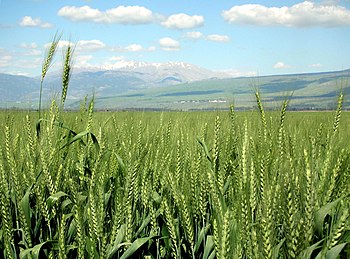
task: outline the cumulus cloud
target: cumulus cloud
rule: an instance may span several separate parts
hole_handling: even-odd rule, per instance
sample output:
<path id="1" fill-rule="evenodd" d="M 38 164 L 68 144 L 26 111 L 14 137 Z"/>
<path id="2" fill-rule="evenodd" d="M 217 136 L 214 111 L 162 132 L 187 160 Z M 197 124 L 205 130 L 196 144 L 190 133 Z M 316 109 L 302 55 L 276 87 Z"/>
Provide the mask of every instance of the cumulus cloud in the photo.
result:
<path id="1" fill-rule="evenodd" d="M 124 48 L 128 51 L 133 52 L 138 52 L 143 50 L 143 47 L 141 45 L 137 44 L 132 44 L 127 46 Z"/>
<path id="2" fill-rule="evenodd" d="M 129 24 L 144 24 L 153 22 L 156 18 L 152 11 L 144 7 L 140 6 L 119 6 L 115 8 L 109 9 L 102 11 L 98 9 L 91 8 L 91 7 L 86 5 L 81 7 L 71 6 L 64 6 L 58 11 L 58 15 L 66 18 L 72 21 L 86 21 L 100 23 L 106 23 Z"/>
<path id="3" fill-rule="evenodd" d="M 229 42 L 230 40 L 229 36 L 226 35 L 214 34 L 207 35 L 207 36 L 200 32 L 196 31 L 191 31 L 193 32 L 188 32 L 183 35 L 183 37 L 188 39 L 195 40 L 204 39 L 209 41 L 222 42 Z"/>
<path id="4" fill-rule="evenodd" d="M 24 16 L 20 22 L 19 23 L 20 26 L 25 27 L 35 27 L 48 28 L 52 28 L 53 26 L 53 25 L 47 22 L 42 22 L 40 18 L 33 18 L 30 16 Z"/>
<path id="5" fill-rule="evenodd" d="M 278 62 L 275 64 L 274 64 L 273 68 L 278 69 L 290 68 L 288 67 L 291 67 L 283 62 L 280 61 Z"/>
<path id="6" fill-rule="evenodd" d="M 100 50 L 106 48 L 106 44 L 99 40 L 82 40 L 77 42 L 76 49 L 78 51 L 95 51 Z"/>
<path id="7" fill-rule="evenodd" d="M 175 14 L 170 16 L 163 22 L 160 24 L 170 29 L 178 29 L 180 30 L 185 29 L 189 29 L 198 27 L 203 26 L 204 22 L 204 18 L 203 16 L 195 15 L 191 16 L 183 13 L 178 13 L 180 14 Z"/>
<path id="8" fill-rule="evenodd" d="M 82 52 L 92 52 L 107 48 L 106 44 L 99 40 L 81 40 L 76 43 L 64 40 L 60 40 L 58 44 L 58 48 L 64 48 L 70 46 L 68 45 L 75 46 L 75 51 Z M 47 43 L 46 45 L 45 43 L 45 48 L 49 48 L 51 44 L 52 43 Z"/>
<path id="9" fill-rule="evenodd" d="M 137 44 L 131 44 L 127 46 L 124 49 L 125 51 L 130 52 L 139 52 L 154 51 L 155 49 L 155 47 L 151 46 L 152 47 L 145 48 L 141 45 Z"/>
<path id="10" fill-rule="evenodd" d="M 165 37 L 159 40 L 159 44 L 163 50 L 168 51 L 172 51 L 179 50 L 180 48 L 180 43 L 177 41 L 169 37 Z"/>
<path id="11" fill-rule="evenodd" d="M 325 27 L 350 26 L 350 10 L 340 5 L 325 3 L 318 4 L 310 1 L 305 1 L 289 7 L 285 6 L 281 7 L 269 7 L 258 4 L 247 4 L 234 6 L 228 10 L 224 10 L 222 13 L 223 18 L 228 22 L 232 24 L 242 24 L 262 26 L 271 26 L 275 25 L 291 27 Z"/>
<path id="12" fill-rule="evenodd" d="M 226 35 L 213 34 L 209 35 L 205 38 L 210 41 L 221 42 L 229 42 L 230 40 L 230 38 Z"/>
<path id="13" fill-rule="evenodd" d="M 185 33 L 184 37 L 187 38 L 195 40 L 199 39 L 203 37 L 203 33 L 196 31 L 191 31 L 193 32 L 189 32 Z"/>

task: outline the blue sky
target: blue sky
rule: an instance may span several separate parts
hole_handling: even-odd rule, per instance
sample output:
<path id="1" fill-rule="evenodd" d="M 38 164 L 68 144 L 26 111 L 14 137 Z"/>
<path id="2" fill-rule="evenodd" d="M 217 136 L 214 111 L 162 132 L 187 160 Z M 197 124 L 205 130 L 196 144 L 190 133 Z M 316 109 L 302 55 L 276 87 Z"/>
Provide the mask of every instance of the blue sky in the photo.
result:
<path id="1" fill-rule="evenodd" d="M 70 41 L 76 44 L 75 59 L 74 63 L 76 68 L 96 68 L 113 69 L 128 61 L 162 62 L 173 61 L 187 62 L 212 70 L 229 71 L 234 75 L 261 75 L 338 70 L 350 68 L 350 0 L 340 1 L 329 0 L 321 1 L 244 1 L 184 0 L 168 1 L 160 0 L 128 1 L 79 0 L 73 1 L 59 0 L 0 0 L 0 72 L 36 76 L 40 74 L 45 48 L 56 32 L 63 32 L 61 47 L 65 47 Z M 62 53 L 56 53 L 56 69 L 62 59 Z"/>

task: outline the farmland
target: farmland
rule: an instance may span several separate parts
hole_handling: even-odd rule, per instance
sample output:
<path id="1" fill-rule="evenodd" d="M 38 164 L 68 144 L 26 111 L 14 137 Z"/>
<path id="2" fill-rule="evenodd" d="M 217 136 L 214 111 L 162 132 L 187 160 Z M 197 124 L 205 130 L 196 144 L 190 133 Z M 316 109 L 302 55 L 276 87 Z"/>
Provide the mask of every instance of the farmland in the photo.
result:
<path id="1" fill-rule="evenodd" d="M 288 98 L 279 100 L 279 109 L 265 111 L 259 90 L 255 91 L 255 111 L 237 112 L 233 104 L 226 106 L 227 111 L 195 112 L 94 112 L 95 100 L 84 98 L 77 112 L 68 112 L 64 110 L 71 73 L 72 48 L 68 45 L 64 57 L 61 97 L 57 102 L 54 98 L 48 108 L 42 105 L 43 82 L 59 41 L 56 36 L 43 63 L 38 112 L 0 111 L 0 235 L 0 258 L 254 258 L 350 258 L 350 183 L 349 130 L 350 114 L 343 111 L 344 96 L 341 90 L 333 112 L 288 112 Z"/>
<path id="2" fill-rule="evenodd" d="M 281 110 L 265 112 L 257 91 L 257 110 L 250 112 L 235 112 L 233 105 L 229 111 L 195 112 L 93 112 L 93 101 L 81 104 L 80 112 L 65 112 L 53 101 L 50 109 L 43 111 L 39 121 L 37 112 L 1 111 L 0 146 L 1 153 L 0 162 L 0 258 L 149 258 L 340 258 L 348 258 L 350 254 L 349 196 L 350 190 L 349 130 L 350 114 L 342 111 L 342 96 L 340 96 L 337 109 L 332 112 L 287 112 L 287 102 L 281 102 Z"/>

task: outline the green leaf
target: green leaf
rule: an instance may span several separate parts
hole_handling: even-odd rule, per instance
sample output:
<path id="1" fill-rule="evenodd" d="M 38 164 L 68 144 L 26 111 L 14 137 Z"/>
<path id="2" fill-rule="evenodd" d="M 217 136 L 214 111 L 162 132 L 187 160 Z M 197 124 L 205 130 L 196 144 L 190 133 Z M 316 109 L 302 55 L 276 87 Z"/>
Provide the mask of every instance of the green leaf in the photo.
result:
<path id="1" fill-rule="evenodd" d="M 66 199 L 62 202 L 61 207 L 61 209 L 64 210 L 66 209 L 66 207 L 73 203 L 70 199 Z"/>
<path id="2" fill-rule="evenodd" d="M 120 258 L 121 259 L 125 259 L 130 257 L 142 246 L 147 242 L 153 238 L 155 236 L 148 236 L 150 237 L 139 238 L 135 240 L 125 252 Z"/>
<path id="3" fill-rule="evenodd" d="M 153 191 L 152 197 L 154 201 L 158 204 L 160 204 L 162 199 L 162 197 L 157 193 L 159 192 Z"/>
<path id="4" fill-rule="evenodd" d="M 213 250 L 208 258 L 209 259 L 214 259 L 216 255 L 216 254 L 215 250 Z"/>
<path id="5" fill-rule="evenodd" d="M 202 146 L 204 151 L 207 158 L 210 162 L 211 164 L 212 162 L 212 160 L 208 149 L 205 143 L 198 138 L 200 137 L 197 137 L 197 139 L 198 143 Z"/>
<path id="6" fill-rule="evenodd" d="M 31 187 L 28 189 L 23 197 L 20 202 L 20 205 L 24 213 L 27 224 L 29 226 L 31 225 L 30 208 L 29 196 L 31 191 Z"/>
<path id="7" fill-rule="evenodd" d="M 97 151 L 99 152 L 100 148 L 98 141 L 96 137 L 93 133 L 89 133 L 93 142 L 93 144 L 94 144 Z"/>
<path id="8" fill-rule="evenodd" d="M 117 157 L 118 162 L 123 172 L 124 172 L 128 171 L 126 169 L 126 167 L 123 161 L 120 156 L 116 155 Z"/>
<path id="9" fill-rule="evenodd" d="M 48 197 L 47 202 L 49 208 L 50 208 L 62 197 L 67 196 L 69 195 L 61 191 L 58 192 Z"/>
<path id="10" fill-rule="evenodd" d="M 197 242 L 196 243 L 194 247 L 194 252 L 196 253 L 201 245 L 202 242 L 205 236 L 210 228 L 211 225 L 209 223 L 208 225 L 203 227 L 200 232 L 198 236 Z"/>
<path id="11" fill-rule="evenodd" d="M 123 244 L 121 242 L 123 241 L 125 234 L 126 224 L 123 224 L 119 229 L 116 237 L 113 244 L 113 247 L 110 247 L 107 251 L 107 258 L 114 258 L 115 253 L 116 253 Z"/>
<path id="12" fill-rule="evenodd" d="M 341 197 L 330 203 L 328 203 L 320 208 L 315 214 L 315 225 L 316 229 L 319 234 L 323 234 L 322 233 L 324 222 L 325 217 L 330 214 L 332 209 L 341 201 L 342 197 Z"/>
<path id="13" fill-rule="evenodd" d="M 225 194 L 231 182 L 232 178 L 232 177 L 230 174 L 227 178 L 226 182 L 223 188 L 222 193 Z"/>
<path id="14" fill-rule="evenodd" d="M 285 240 L 285 238 L 281 240 L 278 245 L 276 245 L 273 249 L 272 258 L 276 259 L 279 258 L 279 251 Z"/>
<path id="15" fill-rule="evenodd" d="M 337 259 L 340 253 L 343 249 L 347 243 L 343 243 L 338 245 L 337 245 L 332 248 L 328 251 L 327 251 L 326 255 L 326 259 Z"/>
<path id="16" fill-rule="evenodd" d="M 70 223 L 68 229 L 67 234 L 67 238 L 68 242 L 73 241 L 75 238 L 77 232 L 76 227 L 76 222 L 74 218 Z M 67 216 L 66 218 L 68 218 Z"/>
<path id="17" fill-rule="evenodd" d="M 299 256 L 299 258 L 308 259 L 310 258 L 314 250 L 320 247 L 320 244 L 325 240 L 323 239 L 321 240 L 305 249 L 306 250 L 303 250 Z"/>
<path id="18" fill-rule="evenodd" d="M 66 146 L 70 145 L 75 142 L 79 140 L 81 140 L 84 146 L 85 145 L 86 145 L 82 140 L 83 137 L 89 134 L 91 134 L 87 131 L 83 131 L 74 136 L 71 140 L 61 147 L 61 149 L 65 148 Z"/>
<path id="19" fill-rule="evenodd" d="M 150 215 L 146 217 L 143 221 L 141 225 L 135 235 L 135 236 L 139 236 L 139 235 L 143 230 L 150 222 L 151 221 L 151 217 Z"/>
<path id="20" fill-rule="evenodd" d="M 27 257 L 25 256 L 33 255 L 29 258 L 39 259 L 39 255 L 41 250 L 43 247 L 43 246 L 48 245 L 48 244 L 54 242 L 51 240 L 47 240 L 49 241 L 46 241 L 37 245 L 32 248 L 26 249 L 20 252 L 20 258 Z"/>
<path id="21" fill-rule="evenodd" d="M 210 258 L 211 256 L 211 251 L 213 250 L 214 246 L 214 242 L 213 237 L 212 235 L 208 235 L 207 237 L 206 244 L 204 250 L 203 259 L 208 259 L 210 255 Z"/>

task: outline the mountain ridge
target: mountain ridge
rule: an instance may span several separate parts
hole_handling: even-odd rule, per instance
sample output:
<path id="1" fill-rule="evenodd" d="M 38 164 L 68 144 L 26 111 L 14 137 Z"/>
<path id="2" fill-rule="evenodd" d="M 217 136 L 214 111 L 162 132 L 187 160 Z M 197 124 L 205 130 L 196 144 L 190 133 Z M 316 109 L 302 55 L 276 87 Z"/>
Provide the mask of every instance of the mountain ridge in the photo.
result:
<path id="1" fill-rule="evenodd" d="M 322 99 L 333 97 L 338 90 L 336 86 L 348 80 L 350 75 L 350 69 L 307 73 L 238 77 L 231 77 L 229 73 L 216 72 L 187 63 L 179 62 L 152 63 L 148 62 L 133 62 L 127 61 L 112 70 L 92 68 L 88 69 L 74 68 L 68 91 L 67 103 L 73 103 L 82 99 L 87 95 L 95 94 L 97 105 L 106 108 L 125 108 L 159 107 L 173 107 L 177 110 L 178 103 L 186 103 L 187 99 L 192 101 L 192 105 L 187 105 L 186 109 L 195 105 L 199 101 L 203 107 L 217 103 L 225 104 L 225 100 L 236 98 L 242 107 L 248 103 L 247 94 L 258 87 L 268 100 L 278 100 L 283 92 L 290 91 L 295 92 L 300 100 L 300 104 L 304 107 L 313 107 L 315 101 L 310 101 L 310 97 Z M 9 106 L 16 107 L 31 103 L 31 107 L 35 107 L 38 100 L 40 83 L 40 78 L 0 73 L 0 107 Z M 43 92 L 44 100 L 49 100 L 59 95 L 61 88 L 61 73 L 57 71 L 47 75 L 44 82 Z M 109 104 L 102 101 L 99 105 L 99 100 L 112 100 Z M 345 84 L 345 93 L 349 88 Z"/>

